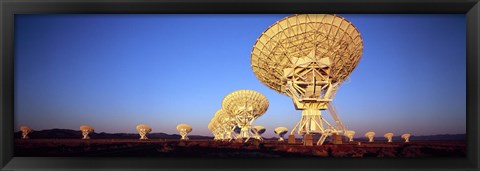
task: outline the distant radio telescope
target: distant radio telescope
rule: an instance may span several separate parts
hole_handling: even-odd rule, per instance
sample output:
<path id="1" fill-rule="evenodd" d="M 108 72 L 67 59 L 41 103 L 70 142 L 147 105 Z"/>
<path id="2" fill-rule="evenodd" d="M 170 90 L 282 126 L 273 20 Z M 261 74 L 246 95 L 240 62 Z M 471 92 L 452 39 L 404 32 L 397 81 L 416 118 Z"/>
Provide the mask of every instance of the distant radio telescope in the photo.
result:
<path id="1" fill-rule="evenodd" d="M 402 138 L 406 141 L 404 142 L 409 142 L 409 137 L 410 139 L 411 134 L 406 133 L 402 135 L 401 134 L 401 138 Z"/>
<path id="2" fill-rule="evenodd" d="M 289 143 L 294 143 L 295 139 L 294 134 L 296 129 L 298 135 L 304 135 L 304 145 L 311 146 L 313 139 L 312 134 L 321 134 L 318 145 L 322 144 L 326 137 L 332 134 L 338 136 L 346 130 L 331 103 L 340 85 L 349 75 L 357 65 L 362 55 L 363 43 L 359 32 L 352 23 L 340 16 L 329 14 L 301 14 L 287 17 L 276 22 L 261 34 L 254 45 L 251 55 L 251 67 L 257 79 L 270 88 L 293 99 L 295 108 L 302 111 L 302 118 L 290 132 Z M 333 124 L 329 122 L 321 115 L 321 111 L 328 109 L 334 120 Z M 332 132 L 325 132 L 328 128 Z"/>
<path id="3" fill-rule="evenodd" d="M 384 133 L 384 137 L 389 141 L 387 142 L 392 142 L 392 137 L 395 135 L 392 133 L 386 133 L 385 135 Z"/>
<path id="4" fill-rule="evenodd" d="M 145 124 L 140 124 L 136 126 L 136 129 L 140 136 L 140 140 L 144 140 L 148 139 L 146 135 L 152 131 L 152 128 L 149 126 Z"/>
<path id="5" fill-rule="evenodd" d="M 233 130 L 235 125 L 235 121 L 231 121 L 231 117 L 227 116 L 229 115 L 224 113 L 222 109 L 216 111 L 213 117 L 210 122 L 208 127 L 214 136 L 214 140 L 217 141 L 222 141 L 226 140 L 230 141 L 232 139 L 233 135 Z"/>
<path id="6" fill-rule="evenodd" d="M 223 138 L 228 141 L 231 141 L 234 137 L 235 139 L 235 135 L 234 131 L 236 124 L 235 118 L 226 113 L 221 109 L 215 113 L 215 117 L 217 117 L 220 128 L 224 130 L 223 131 L 225 134 Z"/>
<path id="7" fill-rule="evenodd" d="M 180 140 L 188 141 L 190 139 L 186 135 L 192 131 L 192 127 L 190 125 L 186 124 L 178 124 L 176 128 L 180 135 L 181 135 L 181 139 Z"/>
<path id="8" fill-rule="evenodd" d="M 215 122 L 215 118 L 212 118 L 208 126 L 208 128 L 212 133 L 214 136 L 214 140 L 216 141 L 221 140 L 221 137 L 218 131 L 218 127 Z"/>
<path id="9" fill-rule="evenodd" d="M 219 138 L 218 133 L 217 135 L 215 128 L 216 130 L 216 128 L 213 122 L 214 118 L 212 118 L 209 123 L 207 127 L 212 133 L 214 135 L 214 139 L 215 141 L 220 139 Z"/>
<path id="10" fill-rule="evenodd" d="M 211 129 L 213 135 L 214 133 L 214 140 L 218 141 L 222 141 L 226 139 L 226 136 L 227 132 L 225 128 L 222 123 L 222 120 L 221 115 L 223 115 L 223 113 L 221 110 L 217 110 L 217 111 L 214 115 L 210 122 L 211 126 L 210 125 Z"/>
<path id="11" fill-rule="evenodd" d="M 266 111 L 268 109 L 269 103 L 266 97 L 262 94 L 256 91 L 252 90 L 238 90 L 229 94 L 223 99 L 222 104 L 222 109 L 229 115 L 234 118 L 238 127 L 240 127 L 241 131 L 238 137 L 244 139 L 246 143 L 250 138 L 250 132 L 251 126 L 254 120 L 263 115 Z"/>
<path id="12" fill-rule="evenodd" d="M 89 134 L 94 132 L 94 128 L 90 126 L 86 125 L 82 125 L 81 124 L 80 129 L 82 133 L 82 137 L 83 135 L 82 139 L 90 139 L 89 135 L 88 137 Z"/>
<path id="13" fill-rule="evenodd" d="M 22 133 L 22 139 L 29 139 L 28 134 L 34 131 L 30 128 L 26 126 L 22 126 L 21 125 L 20 130 Z"/>
<path id="14" fill-rule="evenodd" d="M 369 142 L 373 142 L 374 140 L 375 132 L 368 132 L 365 134 L 365 138 L 366 136 L 369 140 Z"/>
<path id="15" fill-rule="evenodd" d="M 351 130 L 346 130 L 348 131 L 345 131 L 344 135 L 349 138 L 349 142 L 352 142 L 353 140 L 353 136 L 355 135 L 355 131 Z"/>
<path id="16" fill-rule="evenodd" d="M 252 127 L 251 131 L 254 135 L 254 138 L 260 141 L 263 141 L 263 139 L 261 135 L 266 131 L 265 127 L 263 126 L 256 126 Z"/>
<path id="17" fill-rule="evenodd" d="M 278 127 L 274 129 L 274 133 L 278 135 L 279 137 L 278 141 L 283 142 L 284 142 L 284 135 L 288 132 L 288 128 L 284 127 Z"/>

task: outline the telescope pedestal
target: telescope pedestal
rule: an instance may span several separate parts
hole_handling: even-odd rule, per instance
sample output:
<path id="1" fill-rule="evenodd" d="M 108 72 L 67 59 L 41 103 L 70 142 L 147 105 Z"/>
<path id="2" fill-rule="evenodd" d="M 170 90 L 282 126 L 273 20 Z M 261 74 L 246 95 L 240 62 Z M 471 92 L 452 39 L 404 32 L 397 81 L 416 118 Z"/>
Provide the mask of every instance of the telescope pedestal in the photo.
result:
<path id="1" fill-rule="evenodd" d="M 293 135 L 289 135 L 288 140 L 288 144 L 295 144 L 296 142 L 295 136 Z"/>
<path id="2" fill-rule="evenodd" d="M 239 143 L 243 143 L 244 141 L 244 139 L 240 137 L 237 137 L 235 140 L 235 142 Z"/>
<path id="3" fill-rule="evenodd" d="M 313 134 L 305 134 L 304 137 L 303 143 L 305 143 L 302 145 L 307 146 L 313 146 Z"/>
<path id="4" fill-rule="evenodd" d="M 333 144 L 343 144 L 343 137 L 342 136 L 337 134 L 333 134 L 332 136 L 333 142 Z"/>

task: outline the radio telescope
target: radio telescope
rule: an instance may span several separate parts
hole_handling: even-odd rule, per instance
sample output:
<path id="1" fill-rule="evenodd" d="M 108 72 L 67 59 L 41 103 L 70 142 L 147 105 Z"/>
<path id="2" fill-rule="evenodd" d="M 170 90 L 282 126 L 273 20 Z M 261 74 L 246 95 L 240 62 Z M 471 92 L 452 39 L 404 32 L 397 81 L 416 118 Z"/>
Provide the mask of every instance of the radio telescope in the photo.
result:
<path id="1" fill-rule="evenodd" d="M 215 141 L 222 140 L 222 138 L 218 129 L 219 129 L 219 128 L 216 123 L 215 120 L 215 118 L 212 118 L 209 124 L 208 128 L 212 133 L 214 135 L 214 139 Z"/>
<path id="2" fill-rule="evenodd" d="M 180 140 L 188 141 L 190 139 L 186 135 L 192 131 L 192 127 L 190 125 L 186 124 L 178 124 L 176 128 L 180 135 L 181 135 L 181 139 Z"/>
<path id="3" fill-rule="evenodd" d="M 222 109 L 230 116 L 235 119 L 237 126 L 240 127 L 241 131 L 238 137 L 244 139 L 246 143 L 250 138 L 249 130 L 251 129 L 251 125 L 253 121 L 265 113 L 268 108 L 269 103 L 266 97 L 262 94 L 256 91 L 250 90 L 237 90 L 225 96 L 222 102 Z"/>
<path id="4" fill-rule="evenodd" d="M 375 134 L 374 132 L 368 132 L 365 134 L 365 138 L 366 136 L 369 140 L 369 142 L 374 142 L 374 139 L 373 141 Z"/>
<path id="5" fill-rule="evenodd" d="M 212 132 L 213 135 L 214 133 L 214 140 L 224 140 L 229 139 L 226 137 L 230 137 L 230 141 L 232 139 L 231 136 L 232 131 L 228 131 L 227 127 L 228 128 L 229 127 L 226 119 L 225 116 L 224 112 L 220 109 L 221 110 L 217 110 L 214 115 L 209 124 L 209 128 Z M 228 134 L 230 136 L 225 136 Z"/>
<path id="6" fill-rule="evenodd" d="M 215 117 L 217 117 L 219 125 L 224 131 L 225 135 L 224 134 L 224 139 L 230 141 L 235 137 L 234 130 L 236 125 L 235 118 L 227 114 L 221 109 L 215 113 Z"/>
<path id="7" fill-rule="evenodd" d="M 212 133 L 214 136 L 214 140 L 219 140 L 219 138 L 218 133 L 217 135 L 215 128 L 216 130 L 213 120 L 215 119 L 213 118 L 212 118 L 209 123 L 207 127 Z"/>
<path id="8" fill-rule="evenodd" d="M 251 131 L 254 135 L 254 138 L 260 141 L 263 141 L 263 139 L 261 135 L 266 131 L 265 127 L 261 126 L 254 126 L 251 130 Z"/>
<path id="9" fill-rule="evenodd" d="M 217 122 L 217 118 L 215 116 L 211 119 L 210 124 L 211 129 L 213 136 L 214 134 L 214 140 L 222 140 L 221 133 L 219 129 L 220 129 Z"/>
<path id="10" fill-rule="evenodd" d="M 94 132 L 94 128 L 90 126 L 86 125 L 82 125 L 81 124 L 80 129 L 82 133 L 82 137 L 83 135 L 82 139 L 89 139 L 91 138 L 87 135 Z"/>
<path id="11" fill-rule="evenodd" d="M 402 135 L 401 134 L 401 138 L 402 138 L 406 141 L 404 142 L 409 142 L 409 137 L 410 139 L 411 134 L 406 133 Z"/>
<path id="12" fill-rule="evenodd" d="M 348 131 L 345 131 L 344 135 L 349 138 L 349 142 L 352 142 L 353 140 L 353 136 L 355 135 L 355 131 L 351 130 L 346 130 Z"/>
<path id="13" fill-rule="evenodd" d="M 287 17 L 278 21 L 262 33 L 254 45 L 251 55 L 251 67 L 257 79 L 270 88 L 293 99 L 295 108 L 302 111 L 302 118 L 290 132 L 289 143 L 295 142 L 294 132 L 304 136 L 304 145 L 312 145 L 312 134 L 322 134 L 317 144 L 321 145 L 329 134 L 339 135 L 345 128 L 331 103 L 340 85 L 349 75 L 357 65 L 362 55 L 363 43 L 359 32 L 352 23 L 337 15 L 325 14 L 301 14 Z M 322 116 L 321 111 L 328 109 L 336 124 L 331 124 Z M 328 128 L 333 132 L 325 132 Z"/>
<path id="14" fill-rule="evenodd" d="M 26 126 L 22 126 L 21 125 L 20 130 L 22 133 L 22 139 L 29 139 L 28 134 L 34 131 L 30 128 Z"/>
<path id="15" fill-rule="evenodd" d="M 152 128 L 149 126 L 145 124 L 140 124 L 136 126 L 136 129 L 140 136 L 140 140 L 144 140 L 148 139 L 146 135 L 152 131 Z"/>
<path id="16" fill-rule="evenodd" d="M 384 137 L 389 141 L 387 142 L 392 142 L 392 138 L 394 134 L 392 133 L 386 133 L 385 135 L 384 133 Z"/>
<path id="17" fill-rule="evenodd" d="M 284 138 L 283 137 L 288 131 L 289 130 L 285 127 L 277 127 L 276 129 L 275 127 L 274 133 L 278 135 L 279 137 L 278 141 L 283 142 L 284 142 Z"/>

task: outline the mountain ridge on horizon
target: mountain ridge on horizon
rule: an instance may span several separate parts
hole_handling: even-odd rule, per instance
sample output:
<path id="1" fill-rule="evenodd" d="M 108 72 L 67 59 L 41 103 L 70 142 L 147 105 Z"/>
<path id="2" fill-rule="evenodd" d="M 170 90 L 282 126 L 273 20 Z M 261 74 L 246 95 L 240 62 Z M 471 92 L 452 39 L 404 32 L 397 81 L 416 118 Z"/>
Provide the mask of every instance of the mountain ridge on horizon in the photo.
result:
<path id="1" fill-rule="evenodd" d="M 74 139 L 83 137 L 80 130 L 63 129 L 57 128 L 52 128 L 54 129 L 49 129 L 34 131 L 28 135 L 31 138 L 52 138 L 65 139 L 72 138 Z M 412 135 L 409 140 L 466 140 L 466 134 L 436 134 L 434 135 L 428 135 L 416 136 Z M 134 139 L 139 138 L 139 135 L 135 133 L 110 133 L 102 132 L 98 133 L 94 132 L 88 135 L 93 138 L 104 139 Z M 180 139 L 181 136 L 178 134 L 169 134 L 161 132 L 155 132 L 153 133 L 149 133 L 148 136 L 151 139 Z M 193 135 L 187 135 L 191 139 L 213 139 L 213 136 Z M 14 133 L 14 138 L 21 138 L 21 130 Z M 392 140 L 404 140 L 399 136 L 394 136 Z M 367 138 L 363 137 L 358 137 L 354 140 L 367 140 Z M 384 140 L 384 137 L 375 137 L 374 140 Z M 277 139 L 276 137 L 272 137 L 268 138 L 264 137 L 264 139 Z"/>

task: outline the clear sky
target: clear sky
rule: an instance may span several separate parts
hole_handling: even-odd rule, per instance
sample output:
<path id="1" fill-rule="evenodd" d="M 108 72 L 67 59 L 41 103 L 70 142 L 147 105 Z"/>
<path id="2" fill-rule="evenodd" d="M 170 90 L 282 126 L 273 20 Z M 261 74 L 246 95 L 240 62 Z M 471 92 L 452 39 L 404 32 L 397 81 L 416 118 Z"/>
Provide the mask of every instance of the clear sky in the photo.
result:
<path id="1" fill-rule="evenodd" d="M 265 137 L 272 137 L 274 128 L 284 126 L 290 129 L 300 120 L 301 111 L 295 110 L 291 99 L 272 90 L 257 80 L 250 66 L 250 54 L 255 41 L 271 24 L 289 15 L 159 15 L 15 15 L 15 126 L 17 131 L 20 125 L 27 125 L 36 130 L 58 128 L 77 129 L 84 124 L 93 126 L 97 132 L 117 133 L 122 132 L 134 133 L 136 124 L 142 123 L 150 125 L 154 132 L 176 133 L 175 126 L 183 122 L 192 125 L 194 135 L 211 135 L 206 126 L 214 114 L 220 108 L 223 97 L 231 92 L 241 89 L 251 89 L 262 93 L 269 99 L 270 105 L 266 113 L 253 124 L 267 127 Z M 397 135 L 407 132 L 416 135 L 466 133 L 466 24 L 464 15 L 363 15 L 341 15 L 354 24 L 361 33 L 364 44 L 363 55 L 358 65 L 350 76 L 351 80 L 341 86 L 333 102 L 345 125 L 357 132 L 356 138 L 368 131 L 375 131 L 379 136 L 389 131 Z M 323 112 L 328 120 L 332 121 L 327 112 Z"/>

